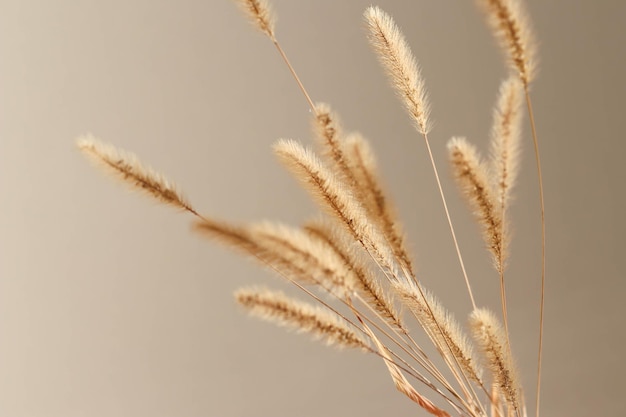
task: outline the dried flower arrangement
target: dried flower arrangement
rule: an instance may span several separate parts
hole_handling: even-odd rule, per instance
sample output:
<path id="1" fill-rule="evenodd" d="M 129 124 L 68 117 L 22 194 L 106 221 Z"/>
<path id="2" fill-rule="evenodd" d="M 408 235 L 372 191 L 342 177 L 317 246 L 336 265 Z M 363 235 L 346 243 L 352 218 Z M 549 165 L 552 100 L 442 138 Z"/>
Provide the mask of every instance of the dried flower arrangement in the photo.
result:
<path id="1" fill-rule="evenodd" d="M 506 305 L 505 272 L 509 234 L 507 214 L 511 192 L 517 176 L 523 106 L 527 105 L 539 177 L 542 237 L 542 290 L 536 406 L 536 416 L 539 410 L 545 269 L 545 229 L 541 173 L 537 141 L 529 91 L 535 72 L 535 43 L 520 0 L 478 0 L 507 57 L 511 75 L 502 83 L 494 112 L 489 159 L 483 161 L 477 149 L 464 138 L 452 138 L 448 144 L 449 158 L 459 189 L 474 213 L 500 279 L 502 321 L 492 311 L 476 306 L 427 136 L 430 130 L 428 98 L 418 66 L 408 44 L 390 16 L 377 7 L 369 7 L 364 14 L 370 42 L 419 134 L 423 135 L 473 308 L 469 316 L 467 331 L 474 341 L 417 278 L 402 232 L 389 199 L 379 180 L 375 158 L 367 141 L 360 134 L 343 132 L 336 114 L 326 104 L 314 103 L 288 60 L 275 35 L 273 14 L 264 0 L 236 0 L 252 21 L 273 42 L 312 109 L 318 153 L 292 140 L 278 140 L 273 149 L 280 160 L 317 201 L 328 215 L 299 227 L 267 222 L 251 225 L 235 225 L 202 216 L 166 178 L 141 163 L 133 154 L 114 148 L 88 136 L 78 139 L 78 146 L 89 158 L 130 186 L 196 217 L 195 230 L 207 237 L 255 259 L 283 277 L 315 301 L 311 304 L 295 300 L 281 292 L 255 288 L 239 289 L 235 294 L 236 300 L 253 315 L 304 332 L 340 348 L 356 348 L 382 358 L 397 389 L 434 416 L 527 416 L 527 410 L 511 351 Z M 441 357 L 438 361 L 428 356 L 411 334 L 399 308 L 408 311 L 429 338 Z M 416 381 L 424 390 L 413 387 Z"/>

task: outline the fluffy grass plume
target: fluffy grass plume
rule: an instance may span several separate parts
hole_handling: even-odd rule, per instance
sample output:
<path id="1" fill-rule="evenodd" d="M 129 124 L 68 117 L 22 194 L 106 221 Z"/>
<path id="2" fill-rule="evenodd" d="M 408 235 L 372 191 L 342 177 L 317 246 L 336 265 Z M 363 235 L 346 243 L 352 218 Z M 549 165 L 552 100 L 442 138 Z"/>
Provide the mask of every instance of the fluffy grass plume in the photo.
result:
<path id="1" fill-rule="evenodd" d="M 394 274 L 396 273 L 397 265 L 385 240 L 367 219 L 367 215 L 360 204 L 353 198 L 346 188 L 321 161 L 314 153 L 292 140 L 280 140 L 274 146 L 274 151 L 281 161 L 289 170 L 314 197 L 329 214 L 333 216 L 351 233 L 354 238 L 364 246 L 382 267 Z"/>
<path id="2" fill-rule="evenodd" d="M 499 203 L 503 213 L 510 199 L 511 192 L 517 178 L 519 170 L 521 127 L 523 104 L 523 88 L 519 80 L 512 76 L 502 82 L 494 112 L 490 143 L 491 150 L 490 161 L 491 174 Z"/>
<path id="3" fill-rule="evenodd" d="M 274 28 L 276 19 L 275 15 L 272 11 L 267 0 L 234 0 L 240 8 L 248 17 L 254 26 L 273 40 L 275 39 Z"/>
<path id="4" fill-rule="evenodd" d="M 520 407 L 520 392 L 518 379 L 514 364 L 506 344 L 506 336 L 498 320 L 493 313 L 486 309 L 476 309 L 471 314 L 469 320 L 472 335 L 478 346 L 484 358 L 485 363 L 490 371 L 494 382 L 500 390 L 510 408 L 517 411 Z"/>
<path id="5" fill-rule="evenodd" d="M 345 141 L 345 158 L 354 180 L 354 189 L 355 193 L 371 219 L 377 224 L 392 248 L 393 252 L 407 269 L 411 276 L 415 276 L 413 263 L 406 246 L 404 235 L 393 206 L 383 187 L 378 170 L 376 159 L 369 143 L 363 136 L 356 132 L 348 135 Z"/>
<path id="6" fill-rule="evenodd" d="M 377 225 L 395 254 L 402 262 L 411 276 L 414 276 L 413 266 L 405 246 L 400 225 L 396 219 L 388 199 L 383 191 L 377 172 L 375 158 L 366 140 L 357 133 L 352 133 L 346 136 L 343 132 L 337 114 L 331 110 L 329 105 L 318 102 L 314 119 L 314 130 L 316 139 L 323 149 L 323 155 L 328 163 L 334 170 L 338 178 L 349 190 L 365 210 L 369 221 Z"/>
<path id="7" fill-rule="evenodd" d="M 326 309 L 291 299 L 281 292 L 275 291 L 252 289 L 240 289 L 235 294 L 236 301 L 253 315 L 262 319 L 281 325 L 289 327 L 297 331 L 308 333 L 316 339 L 324 340 L 326 344 L 335 346 L 339 348 L 359 348 L 365 350 L 370 350 L 369 344 L 366 338 L 361 336 L 338 315 Z"/>
<path id="8" fill-rule="evenodd" d="M 318 285 L 327 290 L 331 290 L 338 294 L 350 293 L 353 280 L 351 275 L 336 258 L 333 253 L 308 237 L 308 235 L 283 225 L 264 223 L 252 226 L 234 225 L 205 218 L 195 223 L 194 229 L 202 235 L 256 260 L 288 280 L 303 284 Z"/>
<path id="9" fill-rule="evenodd" d="M 369 40 L 383 66 L 386 70 L 396 92 L 401 99 L 419 131 L 425 135 L 430 130 L 429 117 L 429 106 L 426 89 L 417 62 L 410 49 L 404 37 L 391 17 L 378 7 L 372 6 L 366 10 L 364 15 L 369 32 Z"/>
<path id="10" fill-rule="evenodd" d="M 449 157 L 455 178 L 466 200 L 474 211 L 475 216 L 483 228 L 483 236 L 488 248 L 492 254 L 495 267 L 499 271 L 503 269 L 502 261 L 504 257 L 504 243 L 502 233 L 502 219 L 500 211 L 500 207 L 497 203 L 489 176 L 488 168 L 481 160 L 475 147 L 463 138 L 453 138 L 448 144 Z"/>
<path id="11" fill-rule="evenodd" d="M 355 279 L 355 286 L 364 298 L 382 318 L 392 326 L 406 334 L 407 330 L 403 325 L 400 313 L 396 308 L 392 299 L 382 287 L 375 273 L 367 264 L 362 249 L 355 246 L 353 242 L 341 229 L 337 229 L 334 224 L 328 221 L 313 221 L 305 224 L 304 229 L 307 233 L 333 250 L 342 258 L 346 266 L 353 272 Z"/>
<path id="12" fill-rule="evenodd" d="M 525 10 L 521 0 L 476 0 L 487 19 L 488 23 L 501 46 L 510 66 L 518 75 L 523 84 L 527 86 L 533 81 L 536 71 L 536 42 Z"/>
<path id="13" fill-rule="evenodd" d="M 345 140 L 338 116 L 330 107 L 327 103 L 316 103 L 316 110 L 313 125 L 314 135 L 322 150 L 322 154 L 331 167 L 336 170 L 338 177 L 342 179 L 351 187 L 354 183 L 353 175 L 349 168 L 344 154 Z"/>
<path id="14" fill-rule="evenodd" d="M 159 201 L 196 214 L 192 207 L 175 185 L 161 174 L 140 162 L 136 155 L 100 141 L 91 135 L 79 137 L 76 142 L 78 147 L 91 161 L 105 172 L 112 175 L 126 184 L 133 190 L 143 192 Z"/>
<path id="15" fill-rule="evenodd" d="M 355 271 L 340 252 L 328 244 L 312 236 L 304 230 L 287 226 L 279 223 L 265 222 L 253 226 L 249 229 L 256 241 L 268 250 L 281 256 L 292 264 L 305 271 L 304 275 L 311 281 L 341 298 L 345 298 L 353 292 L 359 281 Z"/>

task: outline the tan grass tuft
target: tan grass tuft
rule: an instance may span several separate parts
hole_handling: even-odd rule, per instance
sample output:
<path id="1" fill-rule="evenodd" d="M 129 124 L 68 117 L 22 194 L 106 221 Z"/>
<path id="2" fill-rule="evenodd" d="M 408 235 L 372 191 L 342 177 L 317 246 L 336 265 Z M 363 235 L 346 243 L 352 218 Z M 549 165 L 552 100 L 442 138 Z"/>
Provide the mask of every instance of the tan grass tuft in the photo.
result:
<path id="1" fill-rule="evenodd" d="M 321 286 L 324 290 L 332 292 L 337 297 L 344 298 L 353 292 L 357 283 L 354 274 L 335 251 L 303 231 L 283 224 L 266 222 L 249 226 L 237 226 L 208 219 L 195 223 L 195 229 L 205 236 L 214 239 L 232 249 L 254 258 L 289 280 L 312 285 Z"/>
<path id="2" fill-rule="evenodd" d="M 297 280 L 306 280 L 322 286 L 326 290 L 341 298 L 347 297 L 358 284 L 357 279 L 350 265 L 346 264 L 345 259 L 333 248 L 303 230 L 276 223 L 265 222 L 249 227 L 251 234 L 257 242 L 267 250 L 281 257 L 304 272 Z"/>
<path id="3" fill-rule="evenodd" d="M 230 248 L 256 258 L 273 266 L 278 270 L 286 269 L 288 270 L 292 268 L 291 264 L 281 255 L 273 253 L 265 249 L 254 237 L 247 228 L 209 219 L 204 219 L 197 222 L 193 225 L 195 231 L 208 238 L 213 239 Z M 298 273 L 301 271 L 297 270 L 294 272 Z"/>
<path id="4" fill-rule="evenodd" d="M 476 0 L 485 13 L 488 22 L 508 59 L 509 64 L 517 73 L 523 83 L 526 87 L 533 81 L 536 71 L 536 43 L 529 20 L 520 0 Z"/>
<path id="5" fill-rule="evenodd" d="M 226 223 L 208 219 L 205 219 L 194 224 L 194 230 L 206 236 L 216 240 L 228 247 L 235 248 L 246 253 L 255 255 L 261 252 L 260 245 L 255 241 L 247 229 Z"/>
<path id="6" fill-rule="evenodd" d="M 433 342 L 448 358 L 448 363 L 458 363 L 463 373 L 470 379 L 481 385 L 481 370 L 474 356 L 473 349 L 471 344 L 459 325 L 452 316 L 431 293 L 425 291 L 422 293 L 414 284 L 394 283 L 394 289 L 405 306 L 409 308 Z"/>
<path id="7" fill-rule="evenodd" d="M 203 219 L 194 225 L 195 230 L 203 235 L 243 254 L 250 256 L 289 280 L 314 285 L 322 285 L 328 290 L 340 288 L 342 292 L 352 291 L 344 276 L 339 275 L 336 271 L 332 271 L 324 264 L 325 260 L 319 258 L 319 250 L 311 249 L 314 243 L 310 243 L 308 238 L 303 232 L 305 243 L 292 233 L 289 233 L 286 226 L 271 226 L 267 224 L 254 226 L 237 226 L 222 222 L 207 219 Z"/>
<path id="8" fill-rule="evenodd" d="M 524 95 L 522 85 L 516 77 L 510 77 L 501 84 L 498 101 L 494 111 L 493 124 L 491 134 L 491 165 L 492 176 L 495 180 L 498 200 L 503 212 L 510 198 L 510 194 L 516 180 L 519 169 L 519 163 L 521 128 L 523 99 Z"/>
<path id="9" fill-rule="evenodd" d="M 364 15 L 368 26 L 370 43 L 376 52 L 381 63 L 386 70 L 389 76 L 398 96 L 402 99 L 406 108 L 419 131 L 425 135 L 430 129 L 429 118 L 429 107 L 426 90 L 418 65 L 403 35 L 396 25 L 392 17 L 379 8 L 372 6 L 365 11 Z"/>
<path id="10" fill-rule="evenodd" d="M 382 186 L 374 154 L 367 140 L 357 133 L 352 133 L 345 140 L 345 157 L 355 183 L 354 189 L 359 200 L 366 210 L 371 219 L 376 222 L 392 248 L 395 255 L 404 265 L 411 276 L 415 276 L 412 260 L 407 250 L 403 233 L 394 209 Z"/>
<path id="11" fill-rule="evenodd" d="M 315 198 L 327 212 L 339 220 L 355 239 L 365 247 L 383 269 L 395 274 L 397 268 L 385 239 L 378 232 L 368 221 L 366 213 L 360 204 L 354 199 L 345 186 L 338 182 L 333 174 L 319 159 L 313 152 L 292 140 L 280 140 L 274 146 L 274 151 L 281 161 Z"/>
<path id="12" fill-rule="evenodd" d="M 483 237 L 493 257 L 494 265 L 498 271 L 502 271 L 502 262 L 505 257 L 505 250 L 502 232 L 502 216 L 490 182 L 487 168 L 481 161 L 476 149 L 463 138 L 453 138 L 448 144 L 449 155 L 455 178 L 466 200 L 474 210 L 475 216 L 483 228 Z"/>
<path id="13" fill-rule="evenodd" d="M 305 269 L 300 265 L 295 263 L 274 246 L 272 247 L 262 243 L 248 228 L 229 224 L 208 219 L 204 219 L 194 224 L 194 229 L 201 234 L 243 254 L 252 257 L 264 265 L 269 267 L 289 280 L 302 281 L 313 284 L 316 283 L 313 276 Z"/>
<path id="14" fill-rule="evenodd" d="M 358 348 L 369 351 L 370 347 L 366 339 L 356 333 L 354 329 L 339 316 L 329 310 L 291 299 L 281 292 L 275 291 L 252 289 L 240 289 L 235 294 L 236 300 L 253 315 L 268 321 L 295 329 L 300 332 L 310 333 L 315 339 L 323 339 L 327 345 L 333 345 L 340 348 Z"/>
<path id="15" fill-rule="evenodd" d="M 251 22 L 262 32 L 267 35 L 270 39 L 275 40 L 274 27 L 276 18 L 269 5 L 268 1 L 264 0 L 233 0 L 237 3 L 241 10 L 247 14 Z"/>
<path id="16" fill-rule="evenodd" d="M 142 164 L 134 154 L 118 149 L 111 145 L 102 142 L 90 135 L 86 135 L 77 140 L 77 146 L 92 162 L 128 185 L 134 190 L 138 190 L 155 198 L 160 202 L 197 214 L 174 184 L 166 179 L 163 175 Z"/>
<path id="17" fill-rule="evenodd" d="M 315 108 L 316 112 L 313 125 L 316 139 L 320 144 L 323 150 L 323 154 L 342 179 L 349 185 L 352 186 L 354 182 L 353 176 L 349 168 L 344 155 L 344 138 L 338 115 L 332 111 L 329 105 L 324 103 L 318 103 Z"/>
<path id="18" fill-rule="evenodd" d="M 333 223 L 326 221 L 313 221 L 308 223 L 304 226 L 304 230 L 311 236 L 329 247 L 339 256 L 354 275 L 355 285 L 367 301 L 382 318 L 390 325 L 406 333 L 407 331 L 402 322 L 401 317 L 394 304 L 393 300 L 386 294 L 372 269 L 366 264 L 362 248 L 358 247 L 354 247 L 354 242 L 344 233 L 342 229 L 337 229 Z"/>
<path id="19" fill-rule="evenodd" d="M 472 334 L 480 349 L 484 357 L 486 364 L 491 372 L 494 381 L 498 386 L 509 406 L 515 410 L 519 410 L 520 405 L 519 390 L 517 375 L 513 362 L 506 344 L 506 337 L 501 326 L 493 313 L 486 309 L 476 309 L 470 315 L 469 322 Z"/>
<path id="20" fill-rule="evenodd" d="M 352 133 L 345 138 L 338 117 L 327 104 L 319 103 L 316 107 L 316 114 L 314 120 L 314 128 L 317 140 L 322 146 L 326 159 L 335 171 L 339 179 L 343 182 L 365 210 L 369 220 L 377 225 L 391 247 L 395 255 L 406 268 L 411 276 L 415 276 L 412 263 L 404 244 L 404 240 L 399 223 L 396 219 L 388 199 L 384 193 L 379 180 L 374 156 L 366 140 L 357 133 Z"/>

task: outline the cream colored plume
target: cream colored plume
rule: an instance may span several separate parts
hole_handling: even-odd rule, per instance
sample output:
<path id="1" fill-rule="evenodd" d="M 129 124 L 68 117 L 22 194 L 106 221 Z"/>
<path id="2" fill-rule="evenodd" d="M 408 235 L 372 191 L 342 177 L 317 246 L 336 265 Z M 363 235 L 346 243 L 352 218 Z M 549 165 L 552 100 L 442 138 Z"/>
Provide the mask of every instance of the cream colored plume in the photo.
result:
<path id="1" fill-rule="evenodd" d="M 483 230 L 483 237 L 492 255 L 495 267 L 498 271 L 502 271 L 505 254 L 504 240 L 502 234 L 502 217 L 500 209 L 492 184 L 489 180 L 489 173 L 487 168 L 481 160 L 476 148 L 463 138 L 453 138 L 448 144 L 449 156 L 455 178 L 464 197 L 474 211 L 475 216 Z"/>
<path id="2" fill-rule="evenodd" d="M 397 266 L 393 258 L 391 250 L 385 239 L 368 220 L 366 213 L 363 208 L 353 197 L 347 188 L 335 178 L 333 174 L 313 152 L 292 140 L 280 140 L 274 146 L 274 151 L 281 161 L 315 198 L 326 211 L 337 219 L 364 248 L 370 253 L 383 269 L 396 276 Z"/>
<path id="3" fill-rule="evenodd" d="M 394 252 L 394 254 L 407 269 L 409 274 L 414 277 L 415 273 L 412 261 L 407 249 L 401 224 L 397 218 L 394 207 L 386 193 L 379 175 L 375 156 L 367 140 L 358 133 L 352 133 L 346 137 L 344 156 L 354 181 L 354 190 L 357 197 L 367 212 L 370 218 L 376 223 Z"/>
<path id="4" fill-rule="evenodd" d="M 523 84 L 527 86 L 533 81 L 536 71 L 536 41 L 528 17 L 521 0 L 476 0 L 482 9 L 493 32 L 500 44 L 511 68 L 519 77 Z"/>
<path id="5" fill-rule="evenodd" d="M 281 292 L 261 289 L 240 289 L 235 294 L 236 300 L 253 315 L 265 320 L 289 327 L 297 331 L 311 334 L 316 339 L 323 339 L 327 345 L 333 345 L 340 348 L 359 348 L 367 351 L 371 350 L 367 339 L 359 334 L 339 315 L 328 309 L 291 299 Z"/>
<path id="6" fill-rule="evenodd" d="M 519 384 L 515 367 L 508 348 L 507 347 L 506 336 L 498 320 L 493 313 L 486 309 L 476 309 L 470 315 L 469 322 L 473 337 L 478 345 L 483 356 L 486 364 L 491 373 L 493 380 L 497 385 L 506 400 L 509 407 L 515 410 L 519 410 L 520 404 L 520 393 Z"/>
<path id="7" fill-rule="evenodd" d="M 358 284 L 356 275 L 352 268 L 346 263 L 344 258 L 334 248 L 314 237 L 302 229 L 291 227 L 280 223 L 264 222 L 259 224 L 253 225 L 249 228 L 250 233 L 257 243 L 268 251 L 275 254 L 303 272 L 300 276 L 295 276 L 295 280 L 302 280 L 312 282 L 331 292 L 337 297 L 345 298 L 352 293 Z"/>
<path id="8" fill-rule="evenodd" d="M 239 226 L 208 219 L 203 219 L 195 224 L 195 229 L 203 235 L 246 255 L 250 256 L 289 280 L 305 284 L 318 285 L 340 297 L 344 297 L 352 291 L 354 286 L 354 277 L 334 252 L 313 239 L 303 231 L 279 224 L 264 223 L 250 226 Z"/>
<path id="9" fill-rule="evenodd" d="M 364 15 L 368 26 L 370 43 L 376 52 L 381 63 L 386 70 L 395 89 L 397 94 L 401 99 L 419 131 L 425 135 L 430 130 L 429 117 L 429 105 L 425 85 L 415 58 L 403 35 L 396 25 L 392 17 L 379 8 L 372 6 L 365 11 Z"/>
<path id="10" fill-rule="evenodd" d="M 373 270 L 369 266 L 364 258 L 365 254 L 362 248 L 354 245 L 354 241 L 341 228 L 337 228 L 333 222 L 320 220 L 309 222 L 304 226 L 304 230 L 313 238 L 321 242 L 336 253 L 350 270 L 354 277 L 354 285 L 367 302 L 371 305 L 380 317 L 390 325 L 406 333 L 407 329 L 403 325 L 400 314 L 397 310 L 391 297 L 385 292 Z"/>
<path id="11" fill-rule="evenodd" d="M 519 162 L 523 97 L 523 87 L 517 77 L 511 77 L 502 82 L 496 106 L 494 112 L 490 143 L 491 147 L 490 163 L 492 176 L 499 203 L 503 212 L 507 205 L 519 171 Z"/>
<path id="12" fill-rule="evenodd" d="M 275 15 L 272 11 L 267 0 L 233 0 L 239 5 L 240 9 L 246 13 L 252 23 L 262 32 L 267 35 L 270 39 L 275 40 L 274 27 L 276 19 Z"/>
<path id="13" fill-rule="evenodd" d="M 193 213 L 197 214 L 174 184 L 166 179 L 163 175 L 142 164 L 136 156 L 131 153 L 102 142 L 90 135 L 85 135 L 77 140 L 77 146 L 89 159 L 106 172 L 114 176 L 135 190 L 140 191 L 155 198 L 159 201 Z"/>

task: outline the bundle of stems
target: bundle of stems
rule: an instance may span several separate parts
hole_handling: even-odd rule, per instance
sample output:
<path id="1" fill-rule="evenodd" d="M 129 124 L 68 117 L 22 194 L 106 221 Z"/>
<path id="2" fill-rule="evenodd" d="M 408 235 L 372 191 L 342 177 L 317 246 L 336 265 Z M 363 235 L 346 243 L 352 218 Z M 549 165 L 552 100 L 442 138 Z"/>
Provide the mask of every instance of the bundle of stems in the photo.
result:
<path id="1" fill-rule="evenodd" d="M 336 113 L 327 104 L 314 103 L 275 36 L 275 16 L 264 0 L 236 0 L 256 27 L 273 42 L 312 110 L 315 150 L 289 139 L 280 139 L 272 149 L 290 173 L 307 189 L 326 214 L 296 228 L 281 223 L 233 224 L 200 214 L 172 183 L 139 161 L 133 154 L 115 148 L 87 135 L 78 140 L 78 147 L 99 165 L 135 189 L 195 216 L 194 230 L 253 259 L 280 275 L 300 290 L 313 303 L 296 300 L 278 291 L 255 288 L 239 289 L 235 294 L 237 302 L 252 315 L 295 329 L 340 348 L 353 348 L 382 358 L 397 389 L 429 413 L 436 416 L 527 416 L 527 410 L 511 348 L 507 315 L 505 277 L 509 238 L 508 215 L 511 192 L 517 177 L 524 98 L 527 104 L 539 171 L 542 220 L 542 289 L 536 411 L 538 417 L 543 317 L 543 284 L 545 277 L 545 229 L 543 217 L 543 194 L 536 136 L 528 87 L 536 74 L 535 45 L 526 14 L 519 0 L 478 0 L 507 57 L 510 74 L 501 85 L 494 112 L 489 158 L 483 159 L 477 149 L 464 138 L 453 138 L 448 142 L 449 160 L 460 191 L 473 211 L 500 280 L 502 317 L 477 305 L 463 261 L 428 138 L 430 130 L 428 96 L 417 63 L 405 39 L 391 17 L 378 7 L 369 7 L 364 14 L 370 42 L 419 135 L 423 137 L 436 180 L 472 308 L 466 327 L 461 326 L 419 279 L 406 246 L 403 231 L 392 204 L 380 180 L 375 157 L 367 140 L 356 132 L 345 132 Z M 410 334 L 408 320 L 418 323 L 440 357 L 436 358 Z"/>

